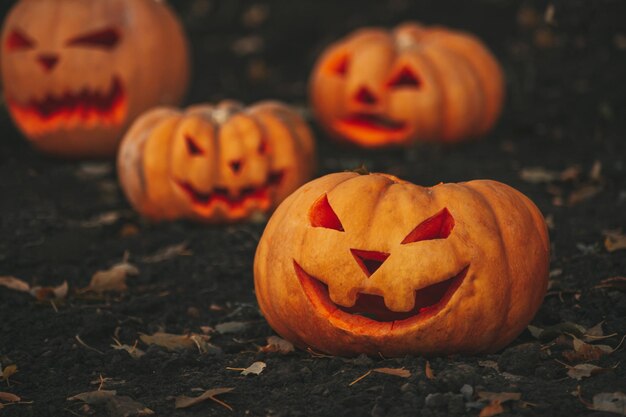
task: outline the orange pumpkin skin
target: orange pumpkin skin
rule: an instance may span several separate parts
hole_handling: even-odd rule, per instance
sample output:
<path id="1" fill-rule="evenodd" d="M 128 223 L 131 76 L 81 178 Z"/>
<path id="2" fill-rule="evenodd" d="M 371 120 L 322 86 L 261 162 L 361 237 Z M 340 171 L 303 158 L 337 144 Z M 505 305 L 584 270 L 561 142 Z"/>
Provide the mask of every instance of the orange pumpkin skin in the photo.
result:
<path id="1" fill-rule="evenodd" d="M 398 26 L 391 31 L 375 28 L 362 29 L 331 45 L 319 58 L 311 77 L 310 90 L 312 105 L 321 124 L 332 136 L 368 148 L 396 145 L 408 146 L 417 141 L 457 142 L 484 135 L 491 129 L 499 117 L 504 97 L 504 87 L 502 71 L 497 61 L 480 40 L 469 34 L 440 27 L 424 27 L 413 22 Z"/>
<path id="2" fill-rule="evenodd" d="M 137 211 L 152 220 L 167 220 L 185 218 L 208 223 L 241 221 L 249 218 L 254 214 L 271 210 L 294 190 L 310 178 L 315 164 L 314 140 L 306 122 L 294 111 L 281 103 L 268 101 L 246 108 L 237 102 L 225 101 L 215 106 L 207 105 L 192 106 L 184 111 L 168 108 L 154 109 L 141 116 L 130 129 L 122 142 L 118 156 L 118 175 L 126 196 Z"/>
<path id="3" fill-rule="evenodd" d="M 494 352 L 509 344 L 528 324 L 538 309 L 546 292 L 549 263 L 549 240 L 544 219 L 535 205 L 521 193 L 502 183 L 486 180 L 421 187 L 384 174 L 335 173 L 309 182 L 286 199 L 273 214 L 259 243 L 254 264 L 255 290 L 260 307 L 269 324 L 282 336 L 300 346 L 335 355 L 380 354 L 384 356 L 466 354 Z"/>
<path id="4" fill-rule="evenodd" d="M 112 157 L 126 129 L 139 114 L 154 106 L 178 104 L 186 90 L 189 77 L 188 47 L 181 25 L 165 3 L 154 0 L 20 0 L 13 8 L 4 23 L 1 40 L 2 61 L 1 66 L 6 102 L 13 120 L 32 145 L 43 152 L 64 157 Z"/>

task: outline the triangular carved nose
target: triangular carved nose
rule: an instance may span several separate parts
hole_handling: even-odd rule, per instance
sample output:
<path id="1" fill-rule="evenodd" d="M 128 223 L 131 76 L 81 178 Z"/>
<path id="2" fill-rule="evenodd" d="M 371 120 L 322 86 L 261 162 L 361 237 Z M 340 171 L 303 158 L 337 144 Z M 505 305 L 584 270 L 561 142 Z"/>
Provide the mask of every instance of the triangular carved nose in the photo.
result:
<path id="1" fill-rule="evenodd" d="M 378 99 L 376 97 L 367 87 L 363 86 L 357 92 L 355 96 L 355 100 L 360 103 L 369 105 L 373 105 L 377 103 Z"/>
<path id="2" fill-rule="evenodd" d="M 369 277 L 375 273 L 382 265 L 390 255 L 390 254 L 382 252 L 372 251 L 368 251 L 355 249 L 351 249 L 351 252 L 357 262 L 367 276 Z"/>
<path id="3" fill-rule="evenodd" d="M 42 54 L 37 57 L 37 59 L 41 66 L 43 67 L 44 71 L 49 72 L 56 66 L 59 60 L 59 56 L 55 55 Z"/>

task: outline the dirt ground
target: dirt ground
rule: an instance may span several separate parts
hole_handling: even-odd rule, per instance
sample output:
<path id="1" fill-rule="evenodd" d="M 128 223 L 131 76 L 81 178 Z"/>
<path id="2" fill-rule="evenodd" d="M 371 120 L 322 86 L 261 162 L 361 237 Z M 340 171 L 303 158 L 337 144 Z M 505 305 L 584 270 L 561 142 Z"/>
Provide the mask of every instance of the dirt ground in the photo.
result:
<path id="1" fill-rule="evenodd" d="M 318 52 L 333 39 L 365 24 L 387 25 L 411 19 L 454 26 L 477 33 L 492 49 L 505 67 L 508 91 L 507 107 L 497 129 L 483 141 L 450 148 L 426 144 L 410 150 L 366 152 L 335 145 L 316 127 L 320 151 L 319 175 L 365 164 L 372 171 L 386 171 L 423 185 L 480 178 L 501 180 L 523 191 L 535 201 L 549 221 L 552 243 L 551 288 L 531 328 L 500 353 L 478 357 L 418 358 L 331 358 L 300 351 L 286 354 L 259 352 L 273 333 L 260 314 L 253 293 L 252 260 L 264 223 L 206 227 L 188 223 L 148 224 L 131 211 L 118 187 L 112 162 L 67 162 L 49 159 L 33 152 L 13 126 L 3 108 L 0 118 L 0 274 L 18 277 L 34 286 L 57 286 L 67 281 L 70 292 L 65 300 L 38 302 L 33 296 L 0 287 L 0 363 L 5 380 L 0 380 L 0 391 L 18 395 L 22 402 L 0 408 L 1 416 L 121 416 L 138 402 L 160 416 L 452 416 L 488 414 L 539 416 L 617 415 L 592 408 L 620 408 L 619 398 L 606 402 L 596 394 L 626 392 L 626 352 L 623 345 L 613 352 L 626 333 L 626 250 L 609 251 L 605 242 L 607 232 L 619 243 L 619 228 L 626 232 L 626 34 L 626 1 L 564 0 L 551 2 L 362 0 L 358 1 L 176 0 L 176 4 L 194 45 L 195 77 L 188 103 L 231 97 L 250 102 L 271 96 L 305 108 L 307 76 Z M 87 286 L 93 274 L 122 261 L 126 252 L 140 274 L 128 278 L 129 290 L 99 296 L 77 290 Z M 162 331 L 177 335 L 210 333 L 210 346 L 198 335 L 199 347 L 173 351 L 138 341 L 141 358 L 111 347 L 115 340 L 132 347 L 141 335 Z M 175 397 L 201 395 L 201 390 L 234 388 L 217 396 L 234 410 L 210 400 L 185 409 L 175 409 Z M 115 390 L 118 395 L 93 406 L 67 397 L 100 389 Z M 233 368 L 245 368 L 259 360 L 267 365 L 261 374 L 244 376 Z M 374 372 L 350 386 L 370 370 L 382 367 L 409 370 L 409 377 Z M 184 242 L 187 248 L 171 256 L 153 257 L 165 248 Z M 520 393 L 493 396 L 484 393 Z"/>

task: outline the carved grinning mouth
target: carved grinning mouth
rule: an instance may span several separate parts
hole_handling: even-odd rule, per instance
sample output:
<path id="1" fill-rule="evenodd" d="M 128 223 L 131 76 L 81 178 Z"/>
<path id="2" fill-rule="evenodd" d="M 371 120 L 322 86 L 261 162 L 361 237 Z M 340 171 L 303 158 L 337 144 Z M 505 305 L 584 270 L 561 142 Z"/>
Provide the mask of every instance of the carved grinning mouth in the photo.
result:
<path id="1" fill-rule="evenodd" d="M 407 312 L 397 312 L 390 310 L 385 306 L 383 297 L 375 295 L 361 293 L 357 294 L 357 300 L 354 306 L 348 307 L 335 304 L 330 298 L 327 284 L 307 273 L 295 260 L 294 269 L 302 287 L 307 297 L 315 309 L 333 321 L 335 325 L 341 325 L 345 328 L 358 328 L 363 331 L 380 329 L 381 325 L 388 326 L 387 330 L 391 330 L 415 323 L 434 316 L 444 308 L 465 279 L 469 266 L 465 267 L 456 275 L 446 280 L 415 291 L 415 305 L 413 309 Z"/>
<path id="2" fill-rule="evenodd" d="M 270 188 L 281 184 L 283 180 L 285 172 L 283 170 L 270 173 L 265 184 L 257 187 L 246 187 L 241 189 L 238 195 L 232 195 L 227 188 L 218 187 L 213 189 L 211 193 L 201 192 L 195 189 L 190 183 L 186 182 L 178 181 L 177 184 L 188 196 L 196 207 L 203 209 L 210 209 L 216 204 L 220 202 L 226 205 L 232 210 L 244 207 L 250 202 L 260 202 L 264 207 L 269 204 L 270 199 L 269 194 Z"/>
<path id="3" fill-rule="evenodd" d="M 68 91 L 59 96 L 50 94 L 40 100 L 31 100 L 25 105 L 9 99 L 9 106 L 15 118 L 26 132 L 35 135 L 45 133 L 63 127 L 71 127 L 80 123 L 89 126 L 100 125 L 120 125 L 124 120 L 126 113 L 126 96 L 123 84 L 118 77 L 113 77 L 109 90 L 105 92 L 95 91 L 85 87 L 79 92 Z"/>
<path id="4" fill-rule="evenodd" d="M 345 127 L 351 128 L 364 129 L 383 132 L 399 132 L 405 129 L 407 123 L 392 120 L 388 118 L 379 115 L 368 113 L 357 113 L 341 120 L 341 125 Z"/>

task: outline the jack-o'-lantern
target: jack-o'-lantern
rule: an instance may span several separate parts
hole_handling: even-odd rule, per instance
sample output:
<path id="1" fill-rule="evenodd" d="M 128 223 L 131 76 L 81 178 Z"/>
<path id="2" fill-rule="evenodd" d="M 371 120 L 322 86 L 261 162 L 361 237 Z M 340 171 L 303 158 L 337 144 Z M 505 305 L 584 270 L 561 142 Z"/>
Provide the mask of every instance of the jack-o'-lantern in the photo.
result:
<path id="1" fill-rule="evenodd" d="M 539 307 L 546 292 L 549 262 L 549 240 L 543 216 L 534 204 L 521 193 L 502 183 L 484 180 L 420 187 L 386 174 L 361 175 L 351 172 L 327 175 L 304 185 L 285 200 L 273 214 L 259 243 L 254 264 L 255 290 L 261 310 L 271 326 L 282 336 L 300 346 L 335 355 L 377 354 L 396 356 L 409 354 L 438 355 L 457 353 L 472 354 L 497 351 L 508 344 L 527 326 Z"/>
<path id="2" fill-rule="evenodd" d="M 118 173 L 123 188 L 130 202 L 138 212 L 154 220 L 187 218 L 203 222 L 226 222 L 243 220 L 272 209 L 312 175 L 315 157 L 314 140 L 306 122 L 293 110 L 278 102 L 262 102 L 248 108 L 230 100 L 216 106 L 208 105 L 193 106 L 185 111 L 166 108 L 154 109 L 139 117 L 122 142 L 118 156 Z"/>
<path id="3" fill-rule="evenodd" d="M 184 95 L 189 77 L 188 49 L 182 28 L 175 16 L 163 2 L 155 0 L 20 0 L 13 8 L 5 21 L 2 33 L 2 76 L 7 106 L 15 123 L 36 148 L 51 154 L 68 157 L 112 157 L 125 130 L 137 115 L 156 105 L 176 105 Z"/>
<path id="4" fill-rule="evenodd" d="M 374 28 L 362 29 L 331 45 L 319 59 L 311 77 L 310 93 L 313 107 L 321 125 L 335 137 L 366 147 L 379 147 L 393 145 L 409 145 L 416 141 L 456 142 L 483 135 L 495 124 L 501 110 L 504 92 L 502 72 L 498 63 L 481 41 L 469 34 L 440 27 L 428 28 L 409 22 L 390 31 Z"/>

